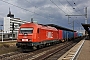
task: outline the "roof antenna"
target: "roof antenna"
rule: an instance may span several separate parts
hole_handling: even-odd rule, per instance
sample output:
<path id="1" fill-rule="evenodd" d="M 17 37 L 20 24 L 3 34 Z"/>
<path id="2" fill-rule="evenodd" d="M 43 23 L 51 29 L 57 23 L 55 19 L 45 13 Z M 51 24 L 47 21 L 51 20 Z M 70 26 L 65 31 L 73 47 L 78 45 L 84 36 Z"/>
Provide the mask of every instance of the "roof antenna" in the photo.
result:
<path id="1" fill-rule="evenodd" d="M 9 8 L 9 14 L 11 14 L 10 7 Z"/>
<path id="2" fill-rule="evenodd" d="M 33 23 L 33 18 L 31 18 L 31 23 Z"/>

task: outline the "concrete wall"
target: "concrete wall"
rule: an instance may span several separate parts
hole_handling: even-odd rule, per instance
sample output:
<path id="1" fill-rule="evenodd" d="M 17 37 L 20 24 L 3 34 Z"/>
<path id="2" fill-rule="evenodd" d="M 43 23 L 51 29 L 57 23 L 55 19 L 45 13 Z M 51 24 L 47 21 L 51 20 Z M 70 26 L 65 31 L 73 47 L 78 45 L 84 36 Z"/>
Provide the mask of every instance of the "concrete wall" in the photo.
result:
<path id="1" fill-rule="evenodd" d="M 4 32 L 10 33 L 10 17 L 5 17 L 4 20 Z"/>
<path id="2" fill-rule="evenodd" d="M 3 33 L 3 39 L 5 40 L 9 39 L 7 40 L 12 40 L 12 33 Z M 17 39 L 17 33 L 14 33 L 13 35 L 13 39 Z M 0 40 L 2 40 L 2 33 L 0 33 Z"/>

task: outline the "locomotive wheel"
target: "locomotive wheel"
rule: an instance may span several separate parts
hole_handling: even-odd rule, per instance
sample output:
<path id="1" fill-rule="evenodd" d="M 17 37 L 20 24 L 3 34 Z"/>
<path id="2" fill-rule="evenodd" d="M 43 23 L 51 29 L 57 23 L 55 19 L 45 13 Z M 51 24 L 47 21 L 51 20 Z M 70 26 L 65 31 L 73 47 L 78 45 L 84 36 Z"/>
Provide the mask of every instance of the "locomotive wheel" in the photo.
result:
<path id="1" fill-rule="evenodd" d="M 35 50 L 38 48 L 35 46 L 33 46 L 32 49 Z"/>
<path id="2" fill-rule="evenodd" d="M 48 44 L 47 42 L 46 47 L 50 46 L 49 42 Z"/>
<path id="3" fill-rule="evenodd" d="M 66 40 L 61 40 L 61 42 L 64 42 Z"/>
<path id="4" fill-rule="evenodd" d="M 39 45 L 38 48 L 43 48 L 45 46 L 43 45 Z"/>

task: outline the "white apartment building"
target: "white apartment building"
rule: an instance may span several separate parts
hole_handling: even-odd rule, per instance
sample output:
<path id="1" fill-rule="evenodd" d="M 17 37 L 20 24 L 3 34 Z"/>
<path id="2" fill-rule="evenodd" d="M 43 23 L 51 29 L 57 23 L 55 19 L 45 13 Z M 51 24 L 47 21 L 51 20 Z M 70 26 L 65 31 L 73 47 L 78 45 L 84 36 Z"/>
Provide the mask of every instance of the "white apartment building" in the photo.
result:
<path id="1" fill-rule="evenodd" d="M 20 20 L 19 18 L 16 18 L 4 17 L 4 26 L 3 24 L 4 28 L 4 33 L 11 33 L 12 31 L 12 25 L 14 22 L 14 31 L 12 32 L 17 32 L 19 28 L 20 25 L 26 23 L 27 21 Z"/>

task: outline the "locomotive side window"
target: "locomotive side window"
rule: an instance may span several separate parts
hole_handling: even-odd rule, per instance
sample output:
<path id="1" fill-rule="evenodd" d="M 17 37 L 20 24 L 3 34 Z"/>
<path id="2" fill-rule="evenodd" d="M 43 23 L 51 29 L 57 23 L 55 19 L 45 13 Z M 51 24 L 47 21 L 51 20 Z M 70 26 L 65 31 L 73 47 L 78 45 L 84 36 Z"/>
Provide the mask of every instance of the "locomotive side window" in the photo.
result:
<path id="1" fill-rule="evenodd" d="M 33 28 L 21 28 L 20 31 L 20 33 L 31 33 L 29 34 L 33 33 Z"/>
<path id="2" fill-rule="evenodd" d="M 37 33 L 39 33 L 39 27 L 37 30 Z"/>

